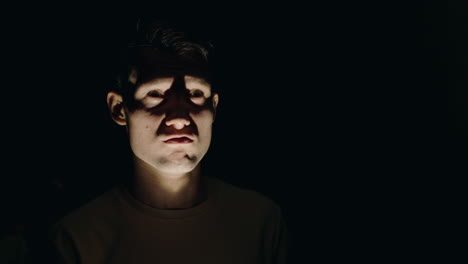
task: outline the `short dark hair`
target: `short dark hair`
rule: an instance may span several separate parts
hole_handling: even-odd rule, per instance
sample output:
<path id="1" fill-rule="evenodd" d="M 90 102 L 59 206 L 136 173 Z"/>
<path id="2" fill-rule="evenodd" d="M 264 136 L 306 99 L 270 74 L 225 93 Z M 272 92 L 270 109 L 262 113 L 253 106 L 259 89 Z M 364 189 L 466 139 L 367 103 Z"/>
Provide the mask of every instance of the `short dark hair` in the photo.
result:
<path id="1" fill-rule="evenodd" d="M 163 55 L 168 55 L 173 63 L 177 64 L 196 72 L 203 76 L 208 82 L 212 82 L 213 66 L 209 63 L 213 47 L 212 42 L 206 38 L 202 31 L 192 25 L 192 26 L 183 21 L 170 21 L 161 19 L 149 18 L 138 18 L 125 46 L 120 48 L 119 53 L 119 61 L 116 73 L 115 84 L 112 89 L 122 95 L 127 102 L 132 100 L 133 94 L 135 90 L 135 85 L 129 82 L 129 75 L 133 69 L 140 70 L 145 67 L 160 63 L 158 60 L 164 60 Z"/>

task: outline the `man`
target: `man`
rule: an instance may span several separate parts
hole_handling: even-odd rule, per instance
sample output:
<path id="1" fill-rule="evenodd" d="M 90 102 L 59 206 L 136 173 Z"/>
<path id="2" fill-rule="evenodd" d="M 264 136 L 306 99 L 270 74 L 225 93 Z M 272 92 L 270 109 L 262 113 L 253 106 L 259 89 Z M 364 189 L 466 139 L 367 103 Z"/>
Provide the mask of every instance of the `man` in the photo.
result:
<path id="1" fill-rule="evenodd" d="M 69 214 L 56 223 L 52 229 L 51 236 L 56 257 L 60 263 L 217 263 L 285 263 L 286 253 L 286 231 L 280 208 L 272 201 L 256 192 L 239 188 L 215 178 L 202 175 L 200 162 L 209 149 L 219 96 L 213 88 L 207 48 L 202 42 L 192 41 L 188 35 L 166 23 L 140 21 L 134 39 L 125 52 L 117 86 L 107 94 L 107 104 L 112 118 L 118 125 L 125 126 L 133 156 L 134 172 L 124 184 L 120 184 Z"/>

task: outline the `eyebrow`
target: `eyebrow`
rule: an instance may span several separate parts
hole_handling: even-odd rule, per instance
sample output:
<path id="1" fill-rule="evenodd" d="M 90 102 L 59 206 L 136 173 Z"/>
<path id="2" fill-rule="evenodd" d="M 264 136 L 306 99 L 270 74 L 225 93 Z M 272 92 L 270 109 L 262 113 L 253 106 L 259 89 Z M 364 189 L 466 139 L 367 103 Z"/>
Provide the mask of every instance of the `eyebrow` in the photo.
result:
<path id="1" fill-rule="evenodd" d="M 209 82 L 202 78 L 192 77 L 194 76 L 185 76 L 185 80 L 186 84 L 188 82 L 196 82 L 196 83 L 211 87 L 211 84 Z"/>
<path id="2" fill-rule="evenodd" d="M 159 78 L 151 81 L 142 83 L 138 86 L 137 90 L 145 90 L 153 88 L 158 85 L 161 84 L 167 84 L 169 89 L 172 84 L 173 80 L 170 78 Z"/>
<path id="3" fill-rule="evenodd" d="M 169 77 L 167 78 L 159 78 L 146 82 L 140 84 L 140 86 L 150 86 L 159 84 L 164 83 L 171 83 L 172 85 L 173 80 L 174 79 Z"/>

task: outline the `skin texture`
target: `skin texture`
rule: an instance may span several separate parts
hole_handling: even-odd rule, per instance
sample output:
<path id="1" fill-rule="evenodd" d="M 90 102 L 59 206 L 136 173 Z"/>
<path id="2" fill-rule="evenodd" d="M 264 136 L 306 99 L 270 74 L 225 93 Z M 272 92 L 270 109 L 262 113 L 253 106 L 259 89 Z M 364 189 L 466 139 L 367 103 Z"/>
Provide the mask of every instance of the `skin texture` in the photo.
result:
<path id="1" fill-rule="evenodd" d="M 187 74 L 153 75 L 139 76 L 135 70 L 129 75 L 129 81 L 137 86 L 133 98 L 135 107 L 130 110 L 126 107 L 122 96 L 115 92 L 109 92 L 107 96 L 107 103 L 113 119 L 117 124 L 126 126 L 130 145 L 133 153 L 135 171 L 131 182 L 128 187 L 129 191 L 138 199 L 150 206 L 163 209 L 177 209 L 190 208 L 206 199 L 205 181 L 200 175 L 200 162 L 209 149 L 216 109 L 219 99 L 218 94 L 212 93 L 210 84 L 202 78 Z"/>

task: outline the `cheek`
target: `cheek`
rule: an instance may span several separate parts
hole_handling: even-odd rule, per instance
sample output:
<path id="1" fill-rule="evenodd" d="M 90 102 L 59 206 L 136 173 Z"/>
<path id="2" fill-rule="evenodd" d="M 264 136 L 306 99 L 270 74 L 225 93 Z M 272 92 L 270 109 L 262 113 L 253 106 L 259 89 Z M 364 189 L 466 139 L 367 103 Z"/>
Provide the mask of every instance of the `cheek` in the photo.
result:
<path id="1" fill-rule="evenodd" d="M 204 134 L 208 133 L 211 134 L 212 125 L 214 120 L 214 115 L 212 111 L 208 110 L 204 110 L 192 115 L 192 118 L 196 124 L 200 134 Z"/>
<path id="2" fill-rule="evenodd" d="M 130 116 L 129 121 L 129 129 L 131 132 L 132 130 L 134 135 L 140 135 L 149 133 L 153 134 L 157 129 L 163 118 L 162 116 L 154 115 L 149 113 L 145 111 L 137 111 Z"/>

